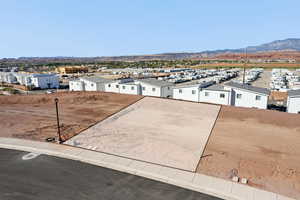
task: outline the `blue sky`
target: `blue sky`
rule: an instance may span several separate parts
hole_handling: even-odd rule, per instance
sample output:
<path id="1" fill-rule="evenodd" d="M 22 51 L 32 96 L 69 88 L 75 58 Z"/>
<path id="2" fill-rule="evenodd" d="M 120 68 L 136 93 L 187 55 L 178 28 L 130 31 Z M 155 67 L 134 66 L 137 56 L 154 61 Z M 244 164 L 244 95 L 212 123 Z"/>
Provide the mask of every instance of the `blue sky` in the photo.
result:
<path id="1" fill-rule="evenodd" d="M 195 52 L 207 50 L 230 48 L 239 48 L 251 45 L 255 45 L 279 39 L 294 38 L 300 38 L 300 0 L 294 0 L 184 0 L 86 0 L 0 0 L 1 5 L 0 16 L 0 57 L 43 56 L 111 56 L 126 55 L 149 54 L 171 52 Z"/>

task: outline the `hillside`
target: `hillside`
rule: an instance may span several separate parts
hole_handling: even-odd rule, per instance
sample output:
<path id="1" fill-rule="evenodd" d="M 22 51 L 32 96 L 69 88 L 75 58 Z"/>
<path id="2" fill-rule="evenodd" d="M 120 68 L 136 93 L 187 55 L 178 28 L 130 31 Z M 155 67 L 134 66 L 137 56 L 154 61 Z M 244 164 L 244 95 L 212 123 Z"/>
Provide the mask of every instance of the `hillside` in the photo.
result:
<path id="1" fill-rule="evenodd" d="M 192 53 L 166 53 L 150 55 L 141 55 L 123 56 L 101 57 L 21 57 L 16 59 L 14 58 L 8 58 L 0 59 L 0 63 L 34 63 L 38 64 L 51 63 L 83 63 L 92 63 L 110 61 L 136 61 L 159 60 L 181 60 L 188 59 L 197 60 L 214 58 L 219 59 L 238 59 L 243 56 L 246 48 L 249 55 L 256 59 L 256 58 L 263 59 L 293 59 L 300 60 L 300 39 L 290 38 L 291 39 L 278 40 L 268 43 L 256 46 L 249 46 L 245 48 L 234 49 L 227 49 L 219 50 L 207 51 Z"/>

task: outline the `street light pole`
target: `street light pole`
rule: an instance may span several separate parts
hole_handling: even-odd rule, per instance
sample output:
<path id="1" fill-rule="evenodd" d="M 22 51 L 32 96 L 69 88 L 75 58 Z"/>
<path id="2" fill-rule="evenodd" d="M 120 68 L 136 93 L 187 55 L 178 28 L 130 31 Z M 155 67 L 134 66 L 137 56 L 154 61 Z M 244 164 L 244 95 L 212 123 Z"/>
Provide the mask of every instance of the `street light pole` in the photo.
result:
<path id="1" fill-rule="evenodd" d="M 58 105 L 59 99 L 57 98 L 55 98 L 56 112 L 57 121 L 57 125 L 58 137 L 59 143 L 60 145 L 63 141 L 61 137 L 60 129 L 59 116 L 58 109 Z"/>
<path id="2" fill-rule="evenodd" d="M 245 83 L 245 79 L 246 71 L 246 67 L 247 63 L 246 65 L 247 59 L 247 48 L 245 48 L 245 54 L 244 63 L 243 76 L 243 86 Z"/>

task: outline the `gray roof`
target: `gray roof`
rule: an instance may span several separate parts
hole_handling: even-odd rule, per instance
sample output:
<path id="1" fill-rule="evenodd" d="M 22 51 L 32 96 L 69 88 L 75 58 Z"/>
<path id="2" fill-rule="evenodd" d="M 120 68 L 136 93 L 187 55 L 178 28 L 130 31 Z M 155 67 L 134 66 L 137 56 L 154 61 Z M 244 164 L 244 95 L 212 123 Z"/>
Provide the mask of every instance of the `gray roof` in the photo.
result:
<path id="1" fill-rule="evenodd" d="M 219 85 L 213 85 L 204 89 L 205 90 L 219 91 L 230 92 L 230 91 L 224 89 L 224 86 L 217 84 Z"/>
<path id="2" fill-rule="evenodd" d="M 200 84 L 191 84 L 189 85 L 185 85 L 177 86 L 174 88 L 178 89 L 183 88 L 198 87 L 199 89 L 200 85 Z"/>
<path id="3" fill-rule="evenodd" d="M 289 90 L 288 92 L 288 96 L 300 96 L 300 89 L 296 90 Z"/>
<path id="4" fill-rule="evenodd" d="M 244 84 L 242 84 L 234 82 L 230 81 L 232 82 L 225 83 L 224 85 L 230 87 L 238 88 L 239 89 L 246 90 L 261 94 L 270 95 L 270 90 L 269 90 L 265 88 L 255 87 L 250 85 Z"/>
<path id="5" fill-rule="evenodd" d="M 195 87 L 202 88 L 206 88 L 216 83 L 214 82 L 216 81 L 207 81 L 209 82 L 204 82 L 196 84 L 185 85 L 177 86 L 175 87 L 179 89 L 180 88 L 184 88 Z"/>
<path id="6" fill-rule="evenodd" d="M 125 83 L 118 83 L 121 85 L 140 85 L 134 82 L 127 82 Z"/>
<path id="7" fill-rule="evenodd" d="M 171 86 L 172 86 L 175 84 L 168 82 L 155 79 L 140 79 L 142 80 L 138 80 L 138 81 L 152 85 L 160 87 Z"/>
<path id="8" fill-rule="evenodd" d="M 81 79 L 92 82 L 97 83 L 105 83 L 114 82 L 111 80 L 100 77 L 94 76 L 90 76 L 92 77 L 81 77 Z"/>
<path id="9" fill-rule="evenodd" d="M 52 74 L 54 73 L 50 74 L 29 74 L 33 77 L 46 77 L 53 76 L 57 76 L 57 74 Z"/>

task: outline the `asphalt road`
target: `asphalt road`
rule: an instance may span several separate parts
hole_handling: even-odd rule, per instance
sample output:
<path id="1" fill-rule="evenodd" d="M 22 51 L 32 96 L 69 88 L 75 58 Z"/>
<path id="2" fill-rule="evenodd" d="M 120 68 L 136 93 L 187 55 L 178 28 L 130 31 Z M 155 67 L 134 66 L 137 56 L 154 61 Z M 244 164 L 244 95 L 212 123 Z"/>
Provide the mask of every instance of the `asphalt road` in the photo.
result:
<path id="1" fill-rule="evenodd" d="M 21 158 L 29 152 L 15 151 L 15 150 L 0 149 L 0 199 L 3 200 L 197 200 L 220 200 L 219 198 L 213 197 L 171 185 L 124 173 L 109 169 L 95 166 L 76 161 L 58 158 L 44 155 L 40 155 L 35 158 L 28 160 L 24 160 Z"/>

